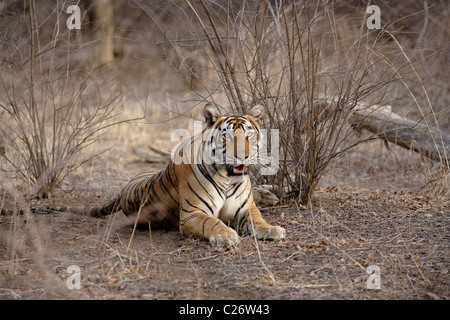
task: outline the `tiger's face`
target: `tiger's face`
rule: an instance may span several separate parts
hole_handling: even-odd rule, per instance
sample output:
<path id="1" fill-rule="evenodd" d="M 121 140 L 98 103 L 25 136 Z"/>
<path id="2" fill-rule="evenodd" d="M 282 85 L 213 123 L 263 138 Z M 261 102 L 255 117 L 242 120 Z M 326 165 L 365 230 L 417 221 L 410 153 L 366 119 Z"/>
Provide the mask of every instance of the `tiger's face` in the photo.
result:
<path id="1" fill-rule="evenodd" d="M 260 122 L 264 114 L 263 107 L 259 105 L 254 106 L 246 115 L 236 114 L 226 115 L 222 116 L 216 106 L 209 104 L 205 107 L 204 114 L 207 123 L 208 131 L 204 138 L 205 143 L 204 148 L 204 161 L 216 167 L 225 169 L 229 177 L 236 177 L 248 175 L 248 165 L 257 163 L 258 151 L 258 147 L 261 140 Z"/>

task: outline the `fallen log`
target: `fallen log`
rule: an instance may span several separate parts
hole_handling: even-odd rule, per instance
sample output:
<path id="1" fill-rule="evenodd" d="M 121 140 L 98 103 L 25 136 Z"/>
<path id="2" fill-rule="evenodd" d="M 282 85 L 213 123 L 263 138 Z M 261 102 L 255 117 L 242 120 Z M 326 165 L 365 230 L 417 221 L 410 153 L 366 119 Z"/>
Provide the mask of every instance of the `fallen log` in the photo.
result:
<path id="1" fill-rule="evenodd" d="M 416 121 L 405 118 L 393 112 L 391 106 L 367 105 L 358 102 L 351 110 L 348 120 L 354 129 L 359 132 L 363 129 L 366 129 L 384 140 L 417 152 L 434 161 L 441 161 L 447 165 L 450 158 L 450 135 L 441 131 L 438 128 L 430 126 L 421 121 Z M 332 105 L 334 101 L 324 98 L 316 100 L 315 107 L 321 112 L 326 114 L 326 108 Z"/>
<path id="2" fill-rule="evenodd" d="M 357 104 L 353 110 L 349 118 L 350 124 L 358 130 L 365 129 L 377 135 L 381 138 L 385 140 L 405 148 L 413 150 L 433 160 L 446 162 L 450 157 L 450 136 L 437 128 L 429 126 L 422 122 L 410 120 L 392 112 L 390 107 L 381 107 L 377 105 L 365 106 L 361 104 Z"/>

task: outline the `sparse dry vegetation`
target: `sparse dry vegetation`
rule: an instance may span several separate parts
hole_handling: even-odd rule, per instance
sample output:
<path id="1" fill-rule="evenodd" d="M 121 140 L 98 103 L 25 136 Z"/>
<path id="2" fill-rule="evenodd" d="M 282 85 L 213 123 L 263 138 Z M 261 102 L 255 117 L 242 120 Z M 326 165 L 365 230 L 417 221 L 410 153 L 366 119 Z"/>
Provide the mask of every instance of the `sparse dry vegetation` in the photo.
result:
<path id="1" fill-rule="evenodd" d="M 66 7 L 77 2 L 31 1 L 9 0 L 0 5 L 0 299 L 84 298 L 89 299 L 324 299 L 449 299 L 450 166 L 441 133 L 450 134 L 449 50 L 450 8 L 446 1 L 370 1 L 381 8 L 382 30 L 368 30 L 365 24 L 368 1 L 357 0 L 313 1 L 218 1 L 196 0 L 103 2 L 81 0 L 82 29 L 68 30 Z M 243 237 L 237 251 L 215 251 L 207 242 L 188 239 L 175 232 L 124 227 L 125 219 L 120 213 L 103 220 L 52 211 L 45 208 L 79 204 L 96 204 L 114 196 L 135 173 L 162 169 L 161 155 L 149 149 L 169 151 L 176 142 L 170 140 L 174 128 L 191 128 L 193 119 L 202 120 L 201 111 L 206 101 L 215 103 L 225 110 L 245 112 L 252 104 L 262 104 L 267 112 L 263 127 L 279 130 L 280 165 L 277 174 L 267 177 L 254 170 L 254 185 L 270 185 L 282 201 L 279 205 L 261 209 L 268 221 L 286 227 L 287 239 L 275 242 L 257 242 L 251 237 Z M 432 159 L 383 139 L 383 134 L 366 132 L 349 120 L 360 105 L 390 107 L 392 111 L 427 129 L 439 155 Z M 82 290 L 68 290 L 66 284 L 68 266 L 80 265 Z M 381 268 L 381 290 L 367 289 L 367 266 L 376 265 Z M 157 161 L 145 162 L 142 153 Z M 95 14 L 104 5 L 111 10 Z"/>

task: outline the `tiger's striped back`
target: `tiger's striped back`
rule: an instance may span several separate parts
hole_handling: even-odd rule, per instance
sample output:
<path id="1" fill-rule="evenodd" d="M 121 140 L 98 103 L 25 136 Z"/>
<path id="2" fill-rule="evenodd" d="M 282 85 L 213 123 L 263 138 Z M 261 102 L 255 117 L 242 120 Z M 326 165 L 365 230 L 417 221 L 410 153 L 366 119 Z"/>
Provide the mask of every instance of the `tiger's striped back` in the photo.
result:
<path id="1" fill-rule="evenodd" d="M 136 214 L 139 223 L 150 223 L 151 225 L 172 228 L 178 228 L 179 218 L 179 205 L 178 180 L 175 171 L 175 166 L 171 161 L 165 169 L 156 174 L 150 173 L 142 173 L 135 177 L 124 187 L 116 198 L 99 207 L 92 208 L 89 215 L 98 217 L 108 215 L 117 212 L 121 210 L 126 216 Z"/>

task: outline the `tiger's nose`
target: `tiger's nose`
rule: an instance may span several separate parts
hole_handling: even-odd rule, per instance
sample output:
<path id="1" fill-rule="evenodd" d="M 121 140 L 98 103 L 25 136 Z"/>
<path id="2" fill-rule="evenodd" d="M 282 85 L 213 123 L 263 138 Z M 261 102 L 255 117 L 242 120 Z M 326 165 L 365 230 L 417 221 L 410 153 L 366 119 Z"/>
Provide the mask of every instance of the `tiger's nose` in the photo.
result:
<path id="1" fill-rule="evenodd" d="M 248 159 L 249 156 L 247 155 L 243 156 L 245 155 L 235 155 L 236 160 L 243 162 L 244 161 L 247 159 Z"/>

